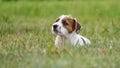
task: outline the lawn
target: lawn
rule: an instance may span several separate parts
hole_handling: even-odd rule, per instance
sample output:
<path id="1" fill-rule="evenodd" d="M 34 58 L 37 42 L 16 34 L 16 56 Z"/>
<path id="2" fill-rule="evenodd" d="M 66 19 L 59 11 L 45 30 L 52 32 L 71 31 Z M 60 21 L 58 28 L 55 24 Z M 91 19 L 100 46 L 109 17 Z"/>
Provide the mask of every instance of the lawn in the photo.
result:
<path id="1" fill-rule="evenodd" d="M 91 0 L 93 1 L 85 0 L 86 1 L 80 0 L 82 1 L 24 1 L 0 2 L 0 68 L 119 68 L 120 66 L 120 6 L 119 1 L 113 0 L 108 0 L 110 1 L 104 0 Z M 90 39 L 92 43 L 90 46 L 86 46 L 77 47 L 69 45 L 64 45 L 60 47 L 57 51 L 54 47 L 54 42 L 56 35 L 52 34 L 51 29 L 51 27 L 55 20 L 58 16 L 63 15 L 61 14 L 66 14 L 71 15 L 76 18 L 77 18 L 80 23 L 83 27 L 83 29 L 78 33 Z"/>

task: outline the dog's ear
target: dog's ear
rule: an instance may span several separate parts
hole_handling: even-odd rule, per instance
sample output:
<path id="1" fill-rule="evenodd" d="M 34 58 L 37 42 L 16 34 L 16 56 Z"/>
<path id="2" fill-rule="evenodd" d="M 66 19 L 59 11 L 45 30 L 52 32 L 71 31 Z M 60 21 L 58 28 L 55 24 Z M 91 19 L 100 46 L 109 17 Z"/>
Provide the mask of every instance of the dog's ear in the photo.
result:
<path id="1" fill-rule="evenodd" d="M 81 29 L 81 25 L 79 23 L 76 19 L 73 19 L 74 21 L 75 26 L 74 24 L 75 28 L 76 33 L 77 32 Z"/>

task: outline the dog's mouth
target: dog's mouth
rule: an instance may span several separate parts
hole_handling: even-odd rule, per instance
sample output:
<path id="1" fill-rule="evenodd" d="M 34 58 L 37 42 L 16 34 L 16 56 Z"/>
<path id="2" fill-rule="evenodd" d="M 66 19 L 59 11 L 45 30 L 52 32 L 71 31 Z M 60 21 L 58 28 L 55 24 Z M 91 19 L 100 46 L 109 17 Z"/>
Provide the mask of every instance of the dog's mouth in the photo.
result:
<path id="1" fill-rule="evenodd" d="M 60 32 L 57 30 L 52 30 L 57 34 Z"/>
<path id="2" fill-rule="evenodd" d="M 56 33 L 60 32 L 56 29 L 54 29 L 52 30 Z"/>
<path id="3" fill-rule="evenodd" d="M 61 34 L 61 32 L 56 29 L 53 29 L 53 32 L 56 34 Z"/>

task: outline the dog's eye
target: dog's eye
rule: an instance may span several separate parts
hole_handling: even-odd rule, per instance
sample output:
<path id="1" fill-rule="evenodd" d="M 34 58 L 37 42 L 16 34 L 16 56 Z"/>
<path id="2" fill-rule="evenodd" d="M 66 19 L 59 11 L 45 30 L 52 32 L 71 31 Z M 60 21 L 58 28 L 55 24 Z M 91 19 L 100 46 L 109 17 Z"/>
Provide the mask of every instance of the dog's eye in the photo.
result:
<path id="1" fill-rule="evenodd" d="M 63 21 L 63 25 L 67 25 L 69 24 L 65 21 Z"/>

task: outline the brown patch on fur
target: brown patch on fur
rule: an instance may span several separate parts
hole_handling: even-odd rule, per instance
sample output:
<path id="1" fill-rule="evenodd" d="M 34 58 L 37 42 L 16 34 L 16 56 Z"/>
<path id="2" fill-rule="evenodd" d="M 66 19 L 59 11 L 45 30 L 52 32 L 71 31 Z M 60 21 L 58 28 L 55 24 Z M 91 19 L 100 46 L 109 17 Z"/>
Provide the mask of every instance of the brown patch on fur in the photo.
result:
<path id="1" fill-rule="evenodd" d="M 74 22 L 74 19 L 70 17 L 66 17 L 62 19 L 62 23 L 64 27 L 68 30 L 69 33 L 72 33 L 76 28 L 76 22 Z"/>
<path id="2" fill-rule="evenodd" d="M 72 33 L 75 29 L 77 33 L 79 29 L 80 31 L 81 26 L 74 18 L 70 17 L 66 17 L 64 18 L 63 18 L 62 22 L 63 26 L 67 29 L 69 33 Z"/>

